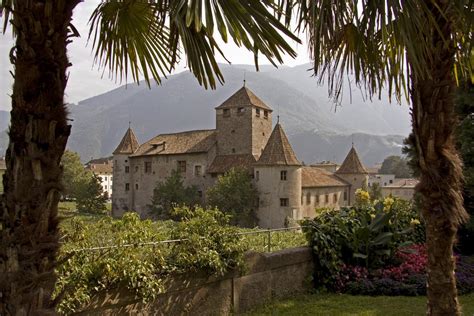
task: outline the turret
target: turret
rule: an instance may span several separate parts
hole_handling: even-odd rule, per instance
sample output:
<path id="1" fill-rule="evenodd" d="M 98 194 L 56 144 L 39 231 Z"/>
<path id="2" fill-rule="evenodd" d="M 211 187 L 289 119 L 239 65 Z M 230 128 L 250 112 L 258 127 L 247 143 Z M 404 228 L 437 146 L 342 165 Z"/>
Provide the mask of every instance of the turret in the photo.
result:
<path id="1" fill-rule="evenodd" d="M 355 191 L 360 188 L 367 188 L 368 182 L 368 172 L 365 168 L 361 162 L 357 153 L 353 145 L 343 163 L 335 173 L 336 175 L 350 184 L 349 197 L 349 205 L 352 205 L 354 203 L 355 195 Z"/>
<path id="2" fill-rule="evenodd" d="M 296 156 L 281 125 L 277 123 L 254 169 L 254 177 L 257 188 L 259 192 L 259 202 L 257 216 L 259 220 L 259 226 L 267 228 L 278 228 L 282 227 L 286 224 L 288 219 L 297 220 L 302 219 L 301 204 L 301 165 Z"/>
<path id="3" fill-rule="evenodd" d="M 122 216 L 124 212 L 132 210 L 133 200 L 133 174 L 130 169 L 130 160 L 129 155 L 133 154 L 138 149 L 139 145 L 138 141 L 132 129 L 129 127 L 118 146 L 113 153 L 113 179 L 112 202 L 112 216 L 117 217 Z"/>
<path id="4" fill-rule="evenodd" d="M 216 109 L 217 148 L 217 155 L 225 155 L 240 154 L 253 155 L 258 158 L 261 154 L 271 132 L 272 124 L 272 109 L 268 106 L 246 87 L 244 86 L 220 105 Z"/>

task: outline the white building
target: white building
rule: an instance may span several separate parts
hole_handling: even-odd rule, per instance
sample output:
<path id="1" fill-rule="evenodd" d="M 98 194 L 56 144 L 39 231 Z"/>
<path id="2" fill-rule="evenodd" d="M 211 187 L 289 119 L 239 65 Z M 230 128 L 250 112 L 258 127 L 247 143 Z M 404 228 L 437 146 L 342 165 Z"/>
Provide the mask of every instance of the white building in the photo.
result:
<path id="1" fill-rule="evenodd" d="M 113 179 L 113 162 L 112 158 L 100 158 L 89 161 L 86 165 L 86 168 L 94 173 L 100 179 L 103 191 L 109 199 L 112 195 Z"/>

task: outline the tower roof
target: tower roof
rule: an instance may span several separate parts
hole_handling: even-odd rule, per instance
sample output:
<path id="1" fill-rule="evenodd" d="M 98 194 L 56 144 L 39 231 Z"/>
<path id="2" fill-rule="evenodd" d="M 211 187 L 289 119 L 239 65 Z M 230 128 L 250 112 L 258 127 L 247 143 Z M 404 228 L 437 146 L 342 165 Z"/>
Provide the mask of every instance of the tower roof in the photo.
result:
<path id="1" fill-rule="evenodd" d="M 341 166 L 339 168 L 336 172 L 338 174 L 368 174 L 367 170 L 365 168 L 361 162 L 356 151 L 354 147 L 352 147 Z"/>
<path id="2" fill-rule="evenodd" d="M 247 106 L 253 106 L 261 108 L 269 111 L 273 110 L 268 106 L 251 91 L 251 90 L 244 86 L 236 92 L 219 106 L 215 109 L 220 109 L 236 107 Z"/>
<path id="3" fill-rule="evenodd" d="M 113 154 L 131 154 L 135 152 L 138 149 L 139 145 L 138 141 L 131 127 L 129 127 L 118 146 L 114 151 Z"/>
<path id="4" fill-rule="evenodd" d="M 277 123 L 266 145 L 260 158 L 256 164 L 259 165 L 279 165 L 296 166 L 300 166 L 301 164 L 298 160 L 293 150 L 283 129 L 279 123 Z"/>

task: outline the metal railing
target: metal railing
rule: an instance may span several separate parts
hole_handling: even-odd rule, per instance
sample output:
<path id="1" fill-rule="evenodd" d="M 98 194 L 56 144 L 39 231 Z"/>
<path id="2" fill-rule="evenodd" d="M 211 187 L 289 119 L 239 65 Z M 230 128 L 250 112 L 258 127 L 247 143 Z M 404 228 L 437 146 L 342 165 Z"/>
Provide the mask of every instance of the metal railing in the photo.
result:
<path id="1" fill-rule="evenodd" d="M 73 249 L 66 252 L 70 254 L 81 252 L 94 251 L 101 251 L 122 248 L 138 247 L 142 247 L 164 245 L 170 245 L 187 241 L 189 239 L 175 239 L 171 240 L 154 241 L 136 243 L 113 245 L 99 246 L 93 247 Z M 272 252 L 272 233 L 282 232 L 289 231 L 303 231 L 301 230 L 307 226 L 299 226 L 295 227 L 290 227 L 271 229 L 266 229 L 251 231 L 240 232 L 236 234 L 242 236 L 253 235 L 264 235 L 264 248 L 268 252 Z M 200 237 L 204 239 L 207 237 Z"/>

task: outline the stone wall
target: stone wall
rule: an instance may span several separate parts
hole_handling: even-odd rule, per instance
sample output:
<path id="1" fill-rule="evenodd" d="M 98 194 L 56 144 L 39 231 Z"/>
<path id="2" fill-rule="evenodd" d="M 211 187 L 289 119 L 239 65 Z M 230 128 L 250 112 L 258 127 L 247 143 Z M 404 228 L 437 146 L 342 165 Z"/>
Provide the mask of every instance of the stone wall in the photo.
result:
<path id="1" fill-rule="evenodd" d="M 313 267 L 311 249 L 307 247 L 300 247 L 269 253 L 249 253 L 246 257 L 246 268 L 244 273 L 233 272 L 221 277 L 211 277 L 195 274 L 188 278 L 184 277 L 177 277 L 167 280 L 167 292 L 159 295 L 157 299 L 148 303 L 142 302 L 126 291 L 118 289 L 106 292 L 93 298 L 89 306 L 83 309 L 78 315 L 219 315 L 240 314 L 274 299 L 280 299 L 287 298 L 299 293 L 304 293 L 310 290 L 312 286 L 311 278 Z"/>

